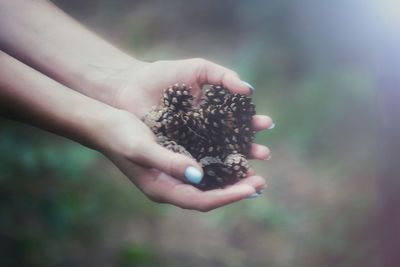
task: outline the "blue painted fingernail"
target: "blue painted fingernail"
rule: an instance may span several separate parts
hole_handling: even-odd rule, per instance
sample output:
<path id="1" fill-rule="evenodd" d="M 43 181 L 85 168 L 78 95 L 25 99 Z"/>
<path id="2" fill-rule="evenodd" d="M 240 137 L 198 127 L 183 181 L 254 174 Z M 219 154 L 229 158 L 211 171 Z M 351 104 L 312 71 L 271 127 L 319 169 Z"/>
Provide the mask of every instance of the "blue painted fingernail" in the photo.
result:
<path id="1" fill-rule="evenodd" d="M 255 90 L 255 88 L 250 84 L 248 82 L 242 81 L 246 86 L 250 88 L 251 92 L 251 94 L 254 94 Z"/>
<path id="2" fill-rule="evenodd" d="M 251 195 L 245 198 L 247 199 L 251 199 L 259 197 L 261 194 L 261 193 L 256 192 Z"/>
<path id="3" fill-rule="evenodd" d="M 271 130 L 275 128 L 275 124 L 274 121 L 268 129 L 269 130 Z"/>
<path id="4" fill-rule="evenodd" d="M 193 184 L 199 184 L 201 181 L 203 177 L 202 173 L 194 167 L 190 166 L 188 167 L 187 167 L 184 173 L 184 175 L 187 181 Z"/>

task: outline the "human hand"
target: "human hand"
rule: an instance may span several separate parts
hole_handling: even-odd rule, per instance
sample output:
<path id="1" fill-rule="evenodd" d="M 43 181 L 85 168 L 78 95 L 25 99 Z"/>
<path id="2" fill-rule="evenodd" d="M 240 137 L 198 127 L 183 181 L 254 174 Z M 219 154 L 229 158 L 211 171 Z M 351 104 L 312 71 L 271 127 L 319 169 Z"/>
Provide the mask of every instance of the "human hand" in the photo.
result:
<path id="1" fill-rule="evenodd" d="M 98 91 L 107 92 L 110 104 L 119 108 L 127 110 L 140 117 L 144 115 L 154 106 L 159 104 L 160 97 L 164 89 L 173 84 L 178 83 L 183 83 L 192 86 L 192 91 L 195 101 L 200 99 L 201 93 L 201 89 L 204 84 L 220 84 L 232 92 L 246 95 L 250 95 L 254 89 L 247 84 L 240 80 L 239 76 L 233 71 L 204 59 L 196 58 L 192 59 L 165 61 L 164 60 L 151 63 L 134 61 L 130 64 L 125 63 L 125 67 L 114 69 L 103 68 L 103 75 L 98 75 L 93 82 L 97 88 L 92 89 Z"/>
<path id="2" fill-rule="evenodd" d="M 198 171 L 202 170 L 195 160 L 183 155 L 168 150 L 156 143 L 154 136 L 144 123 L 135 116 L 128 112 L 124 111 L 110 114 L 103 117 L 102 122 L 97 129 L 98 137 L 96 137 L 98 149 L 104 153 L 147 197 L 156 202 L 163 203 L 168 203 L 182 208 L 203 211 L 208 211 L 227 204 L 244 199 L 261 190 L 265 187 L 265 182 L 264 178 L 254 175 L 254 171 L 250 171 L 249 176 L 238 183 L 223 189 L 217 189 L 204 192 L 187 183 L 190 177 L 186 177 L 186 171 L 189 166 L 195 167 Z"/>
<path id="3" fill-rule="evenodd" d="M 185 59 L 187 60 L 165 61 L 159 61 L 152 63 L 139 62 L 135 60 L 130 64 L 125 64 L 125 68 L 109 69 L 105 68 L 97 73 L 105 73 L 97 76 L 92 82 L 95 86 L 92 91 L 106 92 L 108 103 L 118 108 L 127 110 L 141 118 L 154 106 L 158 105 L 162 94 L 163 90 L 172 84 L 177 83 L 185 83 L 191 86 L 195 101 L 199 101 L 201 94 L 201 87 L 205 84 L 221 84 L 231 92 L 250 95 L 253 89 L 250 85 L 242 81 L 237 74 L 233 71 L 221 66 L 203 59 Z M 270 153 L 268 147 L 261 145 L 253 144 L 249 154 L 250 158 L 263 160 L 268 159 Z M 253 130 L 258 131 L 272 127 L 272 120 L 267 116 L 255 115 L 252 122 Z"/>
<path id="4" fill-rule="evenodd" d="M 266 187 L 264 178 L 253 174 L 235 184 L 222 189 L 217 189 L 206 191 L 202 191 L 191 185 L 184 182 L 183 180 L 177 179 L 159 170 L 150 168 L 146 168 L 131 162 L 124 158 L 116 156 L 111 156 L 110 159 L 140 190 L 151 200 L 158 203 L 166 203 L 174 205 L 181 208 L 196 210 L 204 212 L 245 199 L 262 190 Z M 166 159 L 171 165 L 176 163 Z"/>

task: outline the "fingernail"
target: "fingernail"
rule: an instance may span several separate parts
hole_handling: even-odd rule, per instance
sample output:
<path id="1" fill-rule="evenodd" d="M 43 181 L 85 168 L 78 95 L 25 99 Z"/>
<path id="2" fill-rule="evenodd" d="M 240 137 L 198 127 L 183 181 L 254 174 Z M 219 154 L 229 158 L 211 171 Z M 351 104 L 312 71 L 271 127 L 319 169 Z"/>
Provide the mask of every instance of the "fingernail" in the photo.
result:
<path id="1" fill-rule="evenodd" d="M 264 160 L 270 160 L 272 156 L 271 155 L 270 153 L 267 158 Z"/>
<path id="2" fill-rule="evenodd" d="M 251 199 L 259 197 L 261 194 L 261 193 L 256 192 L 251 195 L 245 198 L 247 199 Z"/>
<path id="3" fill-rule="evenodd" d="M 248 82 L 242 81 L 248 88 L 249 86 L 250 91 L 251 89 L 251 94 L 254 94 L 255 90 L 255 88 L 250 84 Z"/>
<path id="4" fill-rule="evenodd" d="M 271 130 L 275 128 L 275 124 L 274 121 L 268 129 L 269 130 Z"/>
<path id="5" fill-rule="evenodd" d="M 187 167 L 184 173 L 184 175 L 187 181 L 193 184 L 199 184 L 201 181 L 203 176 L 201 172 L 194 167 L 190 166 L 188 167 Z"/>

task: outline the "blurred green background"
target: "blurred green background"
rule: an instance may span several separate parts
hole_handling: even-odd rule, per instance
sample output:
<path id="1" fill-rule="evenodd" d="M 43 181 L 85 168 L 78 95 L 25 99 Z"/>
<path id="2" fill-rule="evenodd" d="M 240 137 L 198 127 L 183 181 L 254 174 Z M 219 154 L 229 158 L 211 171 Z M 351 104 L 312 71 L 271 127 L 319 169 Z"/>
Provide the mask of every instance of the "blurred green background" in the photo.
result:
<path id="1" fill-rule="evenodd" d="M 257 141 L 272 148 L 272 159 L 268 162 L 254 162 L 255 169 L 268 179 L 268 188 L 260 198 L 244 201 L 207 213 L 200 213 L 154 203 L 148 200 L 102 155 L 70 141 L 4 118 L 0 122 L 0 266 L 193 266 L 303 267 L 324 266 L 400 266 L 396 256 L 399 249 L 399 210 L 400 189 L 395 168 L 398 161 L 394 147 L 398 146 L 398 128 L 390 121 L 395 116 L 390 100 L 398 96 L 398 77 L 391 70 L 397 66 L 398 53 L 389 53 L 392 41 L 397 41 L 395 28 L 400 25 L 400 5 L 393 1 L 316 1 L 262 0 L 240 1 L 160 1 L 56 0 L 55 3 L 86 26 L 142 60 L 178 59 L 196 57 L 203 57 L 236 70 L 242 78 L 258 87 L 254 97 L 258 113 L 271 115 L 277 125 L 275 129 L 258 134 Z M 388 68 L 387 60 L 394 65 Z"/>

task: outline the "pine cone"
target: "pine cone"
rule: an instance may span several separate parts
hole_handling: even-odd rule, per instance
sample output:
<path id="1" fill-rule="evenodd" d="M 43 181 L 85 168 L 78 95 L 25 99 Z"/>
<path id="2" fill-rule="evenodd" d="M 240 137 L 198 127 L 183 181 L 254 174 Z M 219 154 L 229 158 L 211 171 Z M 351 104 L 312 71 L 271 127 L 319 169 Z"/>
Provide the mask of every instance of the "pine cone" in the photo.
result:
<path id="1" fill-rule="evenodd" d="M 228 166 L 229 169 L 233 171 L 234 176 L 238 178 L 245 178 L 247 174 L 247 172 L 250 166 L 245 156 L 236 152 L 234 152 L 226 157 L 224 163 L 224 164 Z"/>
<path id="2" fill-rule="evenodd" d="M 158 142 L 165 147 L 175 152 L 190 156 L 197 160 L 203 166 L 204 176 L 198 188 L 205 190 L 222 187 L 232 184 L 245 177 L 249 168 L 248 162 L 245 156 L 248 152 L 255 133 L 251 128 L 251 120 L 255 112 L 255 108 L 250 98 L 237 94 L 231 94 L 221 86 L 212 86 L 205 90 L 199 109 L 192 106 L 193 98 L 190 93 L 190 87 L 177 84 L 166 89 L 163 95 L 160 107 L 153 110 L 144 117 L 144 121 L 158 137 Z"/>
<path id="3" fill-rule="evenodd" d="M 224 103 L 229 93 L 221 86 L 219 85 L 212 85 L 211 87 L 206 89 L 202 98 L 201 103 L 201 107 L 204 109 L 211 105 L 220 105 Z"/>
<path id="4" fill-rule="evenodd" d="M 234 182 L 231 178 L 233 173 L 231 169 L 227 166 L 217 157 L 205 157 L 200 160 L 200 164 L 203 168 L 204 176 L 201 182 L 198 187 L 203 190 L 208 190 L 218 188 L 222 188 L 225 186 Z"/>
<path id="5" fill-rule="evenodd" d="M 157 143 L 174 152 L 182 154 L 187 156 L 191 158 L 193 158 L 193 156 L 182 146 L 164 136 L 160 135 L 158 135 L 157 138 Z"/>
<path id="6" fill-rule="evenodd" d="M 175 85 L 168 87 L 163 94 L 162 102 L 164 106 L 171 110 L 175 111 L 173 112 L 178 112 L 182 111 L 184 112 L 188 111 L 192 109 L 192 105 L 193 97 L 191 94 L 191 87 L 188 87 L 184 84 L 178 85 L 180 84 L 175 84 Z"/>
<path id="7" fill-rule="evenodd" d="M 210 105 L 209 107 L 204 110 L 204 123 L 208 131 L 211 138 L 216 141 L 221 141 L 225 135 L 230 135 L 232 131 L 233 123 L 233 115 L 231 111 L 220 106 L 214 106 Z"/>
<path id="8" fill-rule="evenodd" d="M 185 122 L 182 118 L 182 114 L 180 113 L 174 113 L 170 111 L 164 113 L 161 117 L 159 121 L 160 122 L 162 126 L 160 129 L 163 133 L 166 136 L 172 140 L 176 140 L 179 144 L 181 140 L 186 140 L 187 137 L 185 133 L 185 127 L 186 123 Z"/>
<path id="9" fill-rule="evenodd" d="M 143 120 L 146 125 L 156 134 L 160 133 L 162 130 L 162 125 L 160 121 L 160 119 L 167 110 L 165 109 L 158 109 L 154 108 L 144 116 L 142 120 Z"/>
<path id="10" fill-rule="evenodd" d="M 251 116 L 255 115 L 255 107 L 251 100 L 251 98 L 235 93 L 228 96 L 225 102 L 225 105 L 229 107 L 236 116 L 236 118 L 240 121 L 248 121 L 249 117 L 251 120 Z"/>

